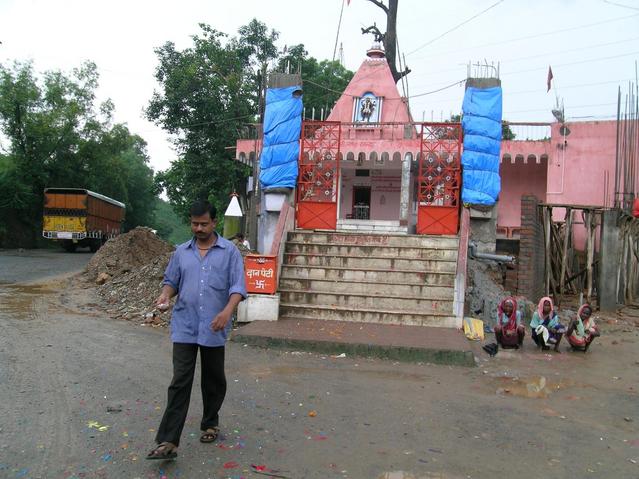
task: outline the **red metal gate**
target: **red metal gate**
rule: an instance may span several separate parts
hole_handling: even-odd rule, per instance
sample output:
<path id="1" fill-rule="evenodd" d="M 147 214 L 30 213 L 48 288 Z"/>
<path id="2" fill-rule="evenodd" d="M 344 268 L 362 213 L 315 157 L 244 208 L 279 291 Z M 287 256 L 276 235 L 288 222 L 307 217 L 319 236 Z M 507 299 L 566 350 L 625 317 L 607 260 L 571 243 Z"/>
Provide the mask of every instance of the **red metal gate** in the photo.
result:
<path id="1" fill-rule="evenodd" d="M 297 227 L 303 229 L 336 229 L 339 174 L 341 128 L 341 122 L 312 122 L 303 122 L 299 162 L 299 174 L 297 186 L 296 219 Z"/>
<path id="2" fill-rule="evenodd" d="M 425 123 L 421 124 L 418 181 L 418 207 L 417 234 L 456 235 L 459 223 L 460 192 L 461 174 L 460 162 L 461 154 L 462 131 L 460 123 Z"/>

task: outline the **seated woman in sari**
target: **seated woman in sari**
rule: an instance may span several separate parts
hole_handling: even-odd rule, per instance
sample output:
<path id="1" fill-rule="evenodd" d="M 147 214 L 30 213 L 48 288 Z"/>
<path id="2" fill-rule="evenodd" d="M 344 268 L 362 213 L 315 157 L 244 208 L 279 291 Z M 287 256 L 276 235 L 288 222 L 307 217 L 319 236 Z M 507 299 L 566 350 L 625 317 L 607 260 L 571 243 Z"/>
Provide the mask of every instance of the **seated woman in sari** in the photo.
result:
<path id="1" fill-rule="evenodd" d="M 543 350 L 548 350 L 552 345 L 555 351 L 559 352 L 559 345 L 566 328 L 560 324 L 558 315 L 554 310 L 552 299 L 548 297 L 542 297 L 538 304 L 537 311 L 534 312 L 530 325 L 532 330 L 532 338 L 538 346 Z"/>
<path id="2" fill-rule="evenodd" d="M 521 322 L 521 313 L 517 308 L 517 301 L 510 297 L 505 299 L 499 304 L 496 324 L 494 328 L 496 341 L 504 348 L 518 348 L 522 346 L 525 333 L 525 329 Z"/>
<path id="3" fill-rule="evenodd" d="M 576 318 L 571 321 L 566 331 L 567 339 L 574 350 L 581 350 L 586 352 L 594 339 L 601 335 L 592 317 L 592 309 L 589 304 L 585 304 L 580 307 Z"/>

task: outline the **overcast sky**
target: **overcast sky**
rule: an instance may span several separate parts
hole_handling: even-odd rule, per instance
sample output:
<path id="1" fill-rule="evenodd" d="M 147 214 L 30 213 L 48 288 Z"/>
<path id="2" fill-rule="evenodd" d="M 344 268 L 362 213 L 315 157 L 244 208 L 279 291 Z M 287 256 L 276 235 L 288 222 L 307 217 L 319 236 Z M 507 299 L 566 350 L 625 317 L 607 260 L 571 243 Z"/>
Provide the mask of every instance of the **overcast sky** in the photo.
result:
<path id="1" fill-rule="evenodd" d="M 617 86 L 635 78 L 635 62 L 639 57 L 639 0 L 452 0 L 436 2 L 428 0 L 399 0 L 398 27 L 399 48 L 412 72 L 407 79 L 411 110 L 415 119 L 438 120 L 460 111 L 464 87 L 457 86 L 427 95 L 415 96 L 445 87 L 466 77 L 468 61 L 499 62 L 504 96 L 504 119 L 512 121 L 552 121 L 551 111 L 557 94 L 563 99 L 567 118 L 574 119 L 612 118 L 616 112 Z M 196 0 L 167 1 L 162 0 L 0 0 L 0 62 L 32 59 L 37 71 L 56 69 L 69 71 L 86 60 L 95 61 L 100 71 L 99 99 L 112 98 L 116 107 L 115 119 L 146 139 L 153 169 L 166 169 L 175 156 L 164 133 L 141 116 L 156 86 L 153 76 L 156 60 L 153 49 L 168 41 L 174 41 L 178 48 L 188 47 L 192 34 L 198 33 L 198 23 L 207 23 L 219 30 L 232 34 L 254 17 L 280 32 L 279 46 L 304 43 L 310 54 L 319 59 L 332 58 L 342 0 L 240 0 L 230 1 Z M 343 43 L 345 67 L 357 70 L 373 37 L 361 35 L 361 28 L 376 22 L 383 32 L 386 23 L 381 10 L 364 0 L 352 0 L 344 9 L 339 42 Z M 546 81 L 549 64 L 554 72 L 553 90 L 546 94 Z M 441 35 L 468 20 L 452 32 Z"/>

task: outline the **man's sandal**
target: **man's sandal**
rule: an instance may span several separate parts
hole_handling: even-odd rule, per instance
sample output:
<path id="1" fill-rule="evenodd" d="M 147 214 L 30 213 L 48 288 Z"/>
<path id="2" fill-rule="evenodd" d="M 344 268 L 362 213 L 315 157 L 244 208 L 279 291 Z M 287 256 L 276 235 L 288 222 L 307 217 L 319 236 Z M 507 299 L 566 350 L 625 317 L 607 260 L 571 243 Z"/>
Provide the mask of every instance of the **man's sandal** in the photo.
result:
<path id="1" fill-rule="evenodd" d="M 147 454 L 146 459 L 151 460 L 169 460 L 177 458 L 177 447 L 173 444 L 169 442 L 162 442 L 154 449 Z"/>
<path id="2" fill-rule="evenodd" d="M 205 443 L 209 443 L 214 442 L 217 438 L 219 434 L 219 428 L 217 427 L 213 427 L 215 428 L 210 428 L 205 431 L 203 431 L 200 437 L 200 442 Z"/>

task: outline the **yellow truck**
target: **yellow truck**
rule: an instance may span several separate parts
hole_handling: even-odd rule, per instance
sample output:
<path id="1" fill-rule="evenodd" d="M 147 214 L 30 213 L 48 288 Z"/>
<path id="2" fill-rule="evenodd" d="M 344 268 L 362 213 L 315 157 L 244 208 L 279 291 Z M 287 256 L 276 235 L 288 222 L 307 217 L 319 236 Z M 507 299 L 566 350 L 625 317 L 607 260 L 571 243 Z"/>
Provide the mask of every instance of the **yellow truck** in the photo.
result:
<path id="1" fill-rule="evenodd" d="M 105 242 L 110 238 L 120 234 L 125 213 L 125 204 L 100 194 L 85 189 L 69 188 L 46 188 L 44 192 L 43 225 L 43 238 L 59 241 L 67 251 L 72 252 L 78 247 L 88 246 L 93 253 Z"/>

